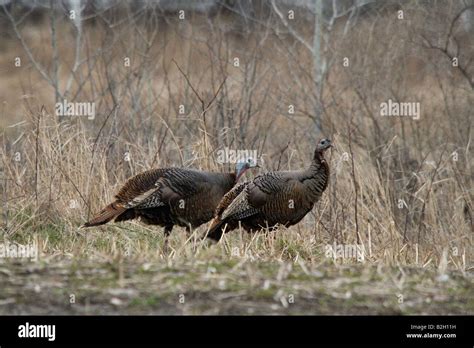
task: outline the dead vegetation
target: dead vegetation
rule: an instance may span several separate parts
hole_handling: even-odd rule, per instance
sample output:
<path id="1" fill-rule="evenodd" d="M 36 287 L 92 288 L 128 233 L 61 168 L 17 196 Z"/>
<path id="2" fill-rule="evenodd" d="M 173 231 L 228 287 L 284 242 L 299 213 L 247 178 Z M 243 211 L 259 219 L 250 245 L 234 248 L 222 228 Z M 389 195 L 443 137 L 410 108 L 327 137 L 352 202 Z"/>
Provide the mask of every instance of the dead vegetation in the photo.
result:
<path id="1" fill-rule="evenodd" d="M 402 3 L 364 15 L 344 34 L 345 21 L 337 21 L 326 35 L 330 42 L 323 46 L 329 64 L 322 89 L 314 88 L 312 55 L 275 16 L 251 23 L 249 29 L 227 13 L 220 13 L 211 19 L 196 14 L 181 22 L 175 16 L 140 13 L 130 16 L 106 17 L 83 23 L 78 60 L 74 45 L 78 29 L 65 17 L 56 17 L 56 43 L 51 45 L 51 22 L 48 16 L 36 23 L 22 22 L 16 30 L 9 26 L 1 51 L 1 129 L 3 242 L 37 243 L 42 259 L 39 264 L 16 264 L 1 258 L 1 275 L 9 285 L 1 291 L 1 313 L 71 313 L 125 312 L 132 313 L 405 313 L 473 313 L 473 305 L 461 306 L 465 299 L 472 298 L 473 242 L 472 109 L 473 43 L 454 19 L 464 8 L 455 2 L 425 6 Z M 216 150 L 225 148 L 258 150 L 263 170 L 301 168 L 307 164 L 318 137 L 331 137 L 337 148 L 328 156 L 332 173 L 328 189 L 309 217 L 297 226 L 271 234 L 248 235 L 236 231 L 216 246 L 199 241 L 205 226 L 189 235 L 177 228 L 170 239 L 171 253 L 164 253 L 162 231 L 136 223 L 125 223 L 84 231 L 77 229 L 93 212 L 110 201 L 113 194 L 128 177 L 151 167 L 187 166 L 209 170 L 227 170 L 232 165 L 216 163 Z M 380 104 L 388 100 L 421 103 L 421 118 L 380 117 Z M 56 117 L 53 104 L 64 99 L 73 102 L 95 102 L 96 117 Z M 326 258 L 325 245 L 332 244 L 364 244 L 365 261 Z M 274 279 L 283 265 L 294 267 L 295 281 L 290 277 L 273 284 L 262 302 L 258 298 L 266 279 Z M 90 307 L 69 307 L 63 301 L 69 291 L 77 292 L 82 301 L 92 301 Z M 285 306 L 276 294 L 291 291 L 298 292 L 299 306 Z M 176 301 L 179 292 L 192 293 L 196 300 L 181 308 Z M 117 287 L 134 293 L 124 298 L 107 293 Z M 312 28 L 301 24 L 300 35 L 310 41 Z M 233 298 L 228 305 L 214 309 L 221 296 Z M 32 63 L 18 39 L 20 33 L 36 64 Z M 397 303 L 398 292 L 415 302 Z M 463 70 L 453 66 L 451 56 L 458 57 Z M 13 296 L 22 289 L 35 298 Z M 15 68 L 11 57 L 21 57 L 22 65 Z M 230 276 L 233 286 L 218 286 Z M 298 263 L 303 261 L 311 271 L 309 276 Z M 165 285 L 181 277 L 183 281 L 175 286 Z M 246 268 L 255 273 L 256 280 L 249 279 Z M 400 7 L 406 19 L 396 18 Z M 114 281 L 94 285 L 108 277 Z M 335 289 L 346 281 L 349 288 Z M 319 278 L 311 273 L 316 271 L 325 274 Z M 447 283 L 436 278 L 448 275 Z M 143 266 L 151 271 L 139 275 Z M 37 282 L 42 290 L 33 290 Z"/>
<path id="2" fill-rule="evenodd" d="M 456 314 L 461 315 L 472 314 L 474 307 L 472 287 L 472 280 L 455 271 L 448 279 L 441 279 L 437 273 L 425 269 L 410 267 L 394 267 L 370 265 L 337 265 L 327 262 L 318 263 L 261 261 L 255 262 L 230 256 L 227 260 L 209 261 L 199 258 L 183 262 L 161 263 L 147 262 L 139 264 L 122 259 L 104 263 L 76 261 L 72 260 L 50 263 L 26 264 L 11 263 L 0 268 L 0 278 L 5 287 L 0 299 L 0 314 L 75 314 L 82 315 L 119 314 L 216 315 L 220 314 L 233 315 L 267 315 L 284 314 L 303 315 L 424 314 L 437 315 Z"/>

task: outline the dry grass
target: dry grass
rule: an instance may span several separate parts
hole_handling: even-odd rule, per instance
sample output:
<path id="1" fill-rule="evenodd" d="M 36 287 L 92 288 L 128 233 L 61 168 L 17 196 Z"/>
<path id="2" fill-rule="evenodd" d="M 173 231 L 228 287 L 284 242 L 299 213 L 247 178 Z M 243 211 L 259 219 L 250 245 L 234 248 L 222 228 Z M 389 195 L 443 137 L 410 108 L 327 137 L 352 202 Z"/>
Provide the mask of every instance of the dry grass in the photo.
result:
<path id="1" fill-rule="evenodd" d="M 328 262 L 318 263 L 268 262 L 264 261 L 256 262 L 229 256 L 225 259 L 203 261 L 201 256 L 192 260 L 168 263 L 147 262 L 139 264 L 122 259 L 107 263 L 67 261 L 24 265 L 14 264 L 0 266 L 0 278 L 5 289 L 0 300 L 0 314 L 119 314 L 204 314 L 208 315 L 225 314 L 293 314 L 297 315 L 320 314 L 383 314 L 387 315 L 408 314 L 471 314 L 474 306 L 470 279 L 454 272 L 449 279 L 440 281 L 436 273 L 418 268 L 395 268 L 379 265 L 350 265 L 336 266 Z"/>
<path id="2" fill-rule="evenodd" d="M 464 297 L 472 299 L 473 242 L 472 109 L 474 95 L 464 76 L 439 51 L 425 48 L 420 37 L 444 37 L 459 7 L 442 5 L 428 12 L 405 5 L 405 13 L 415 19 L 400 22 L 390 8 L 378 14 L 365 14 L 347 35 L 342 35 L 343 25 L 337 23 L 330 35 L 330 55 L 333 59 L 320 100 L 311 78 L 312 65 L 310 54 L 287 34 L 253 23 L 252 34 L 239 34 L 240 24 L 222 12 L 210 23 L 200 15 L 184 23 L 169 18 L 166 22 L 143 14 L 108 29 L 99 21 L 84 27 L 82 54 L 88 61 L 77 70 L 67 100 L 96 102 L 96 120 L 79 117 L 59 120 L 54 114 L 54 88 L 42 80 L 25 56 L 12 31 L 2 50 L 2 66 L 11 65 L 11 56 L 22 56 L 23 68 L 5 68 L 8 74 L 0 89 L 2 102 L 2 133 L 4 242 L 35 243 L 39 247 L 45 282 L 57 278 L 72 291 L 80 291 L 73 282 L 100 279 L 109 268 L 124 267 L 125 284 L 119 274 L 112 285 L 136 290 L 135 302 L 147 297 L 141 285 L 176 279 L 165 267 L 176 267 L 185 279 L 176 286 L 152 288 L 171 298 L 178 293 L 203 293 L 203 309 L 189 308 L 181 313 L 214 313 L 207 308 L 217 298 L 208 294 L 215 292 L 243 298 L 242 303 L 260 303 L 256 295 L 266 279 L 277 278 L 282 265 L 294 265 L 295 277 L 310 277 L 303 282 L 277 281 L 269 301 L 282 307 L 275 313 L 357 313 L 364 305 L 368 313 L 435 313 L 418 301 L 431 291 L 442 313 L 474 313 L 472 301 L 464 310 L 456 306 Z M 215 246 L 199 239 L 207 227 L 203 226 L 189 236 L 177 227 L 170 238 L 170 252 L 164 252 L 161 229 L 132 222 L 79 231 L 78 226 L 109 201 L 126 178 L 146 169 L 174 165 L 220 171 L 232 168 L 216 162 L 216 151 L 226 146 L 236 149 L 257 149 L 263 163 L 262 170 L 303 168 L 309 162 L 316 140 L 320 136 L 331 137 L 337 148 L 328 155 L 332 172 L 330 186 L 311 214 L 299 225 L 276 232 L 250 235 L 236 230 Z M 3 294 L 4 312 L 46 312 L 18 298 L 8 304 L 15 289 L 29 287 L 27 264 L 18 265 L 2 259 L 8 279 L 17 284 Z M 25 27 L 21 30 L 39 63 L 51 73 L 53 65 L 48 21 Z M 69 22 L 58 20 L 59 31 L 67 34 L 58 38 L 60 90 L 64 91 L 75 56 L 71 44 L 74 31 Z M 379 117 L 379 105 L 387 99 L 420 102 L 422 111 L 420 120 Z M 366 261 L 361 265 L 351 258 L 331 260 L 324 255 L 326 244 L 364 244 Z M 345 294 L 334 290 L 344 280 L 360 284 L 354 300 L 339 308 L 333 299 Z M 293 288 L 307 295 L 293 312 L 275 293 Z M 225 78 L 223 88 L 206 113 L 172 60 L 176 60 L 204 101 L 209 102 Z M 399 292 L 413 297 L 417 305 L 379 305 L 381 297 L 391 302 Z M 53 286 L 49 282 L 39 296 L 60 312 L 84 313 L 49 302 Z M 237 288 L 219 288 L 219 281 L 205 287 L 209 266 L 218 281 L 231 277 Z M 328 307 L 321 300 L 315 308 L 304 306 L 327 289 Z M 100 283 L 86 297 L 92 299 L 102 290 L 104 299 L 111 284 Z M 461 58 L 473 51 L 472 42 L 464 41 L 460 32 Z M 252 313 L 243 308 L 224 307 L 216 313 Z M 255 272 L 256 280 L 234 274 L 247 267 Z M 121 308 L 129 313 L 148 312 L 145 305 Z M 133 279 L 141 266 L 153 270 L 147 277 Z M 368 291 L 376 274 L 382 277 L 375 283 L 381 294 Z M 123 67 L 123 57 L 131 57 L 131 68 Z M 350 67 L 342 68 L 342 57 L 350 57 Z M 270 313 L 273 309 L 263 306 L 254 313 Z M 121 312 L 120 306 L 106 305 L 110 312 Z M 429 283 L 425 289 L 416 283 L 425 277 Z M 449 273 L 448 285 L 436 279 Z M 76 278 L 75 267 L 89 276 Z M 174 304 L 163 312 L 181 312 Z M 312 277 L 314 270 L 325 272 L 329 275 Z M 295 105 L 295 115 L 287 113 L 289 105 Z M 179 105 L 184 105 L 186 115 L 179 115 Z M 240 67 L 234 67 L 234 57 L 240 58 Z M 357 294 L 368 294 L 359 302 Z M 450 306 L 453 294 L 457 302 Z"/>

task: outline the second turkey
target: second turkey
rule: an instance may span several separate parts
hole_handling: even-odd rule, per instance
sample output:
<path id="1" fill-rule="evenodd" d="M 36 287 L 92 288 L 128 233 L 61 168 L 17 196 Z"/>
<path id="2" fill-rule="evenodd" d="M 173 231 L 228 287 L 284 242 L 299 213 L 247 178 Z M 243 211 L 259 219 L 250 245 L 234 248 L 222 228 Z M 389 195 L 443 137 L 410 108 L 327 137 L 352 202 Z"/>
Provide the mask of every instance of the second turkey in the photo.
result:
<path id="1" fill-rule="evenodd" d="M 330 172 L 328 164 L 324 156 L 325 151 L 332 147 L 332 142 L 328 139 L 321 139 L 317 144 L 310 164 L 307 169 L 295 171 L 274 171 L 261 174 L 251 181 L 242 183 L 236 186 L 223 197 L 216 210 L 215 216 L 211 223 L 207 237 L 218 241 L 225 232 L 229 232 L 240 226 L 248 231 L 254 231 L 266 228 L 273 229 L 279 224 L 286 226 L 292 226 L 301 221 L 312 209 L 315 203 L 318 202 L 328 185 Z"/>

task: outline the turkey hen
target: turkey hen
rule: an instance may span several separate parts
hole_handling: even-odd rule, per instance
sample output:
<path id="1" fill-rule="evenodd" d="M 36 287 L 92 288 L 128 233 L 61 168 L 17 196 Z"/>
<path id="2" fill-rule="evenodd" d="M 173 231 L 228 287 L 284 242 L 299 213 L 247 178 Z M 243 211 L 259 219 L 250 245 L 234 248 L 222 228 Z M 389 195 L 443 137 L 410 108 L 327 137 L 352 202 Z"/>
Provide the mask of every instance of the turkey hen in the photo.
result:
<path id="1" fill-rule="evenodd" d="M 317 144 L 312 161 L 308 169 L 296 171 L 278 171 L 270 172 L 257 176 L 254 180 L 237 185 L 223 197 L 216 210 L 214 218 L 211 223 L 207 237 L 218 241 L 224 232 L 231 231 L 241 225 L 246 231 L 253 231 L 268 227 L 272 229 L 278 224 L 286 226 L 294 225 L 301 221 L 319 199 L 328 185 L 329 175 L 329 167 L 324 157 L 324 152 L 332 146 L 330 139 L 322 139 Z"/>
<path id="2" fill-rule="evenodd" d="M 140 218 L 140 220 L 147 224 L 163 226 L 166 237 L 170 234 L 174 225 L 185 227 L 189 230 L 207 222 L 212 219 L 215 209 L 222 198 L 238 181 L 241 176 L 249 169 L 258 166 L 253 158 L 248 158 L 243 161 L 237 163 L 234 173 L 217 173 L 200 171 L 191 169 L 175 168 L 152 169 L 139 174 L 129 179 L 119 191 L 115 197 L 115 201 L 108 205 L 81 227 L 88 227 L 101 225 L 113 220 L 117 222 Z"/>

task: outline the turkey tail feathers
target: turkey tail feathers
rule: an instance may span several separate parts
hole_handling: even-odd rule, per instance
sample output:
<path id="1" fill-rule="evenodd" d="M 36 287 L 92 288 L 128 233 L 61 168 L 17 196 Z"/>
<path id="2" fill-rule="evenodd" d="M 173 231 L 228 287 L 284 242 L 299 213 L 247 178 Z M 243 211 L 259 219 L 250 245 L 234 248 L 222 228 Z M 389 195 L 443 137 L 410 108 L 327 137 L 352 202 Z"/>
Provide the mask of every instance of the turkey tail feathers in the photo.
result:
<path id="1" fill-rule="evenodd" d="M 125 212 L 128 209 L 114 202 L 105 207 L 103 210 L 96 215 L 89 221 L 80 227 L 82 228 L 96 226 L 105 224 Z"/>

